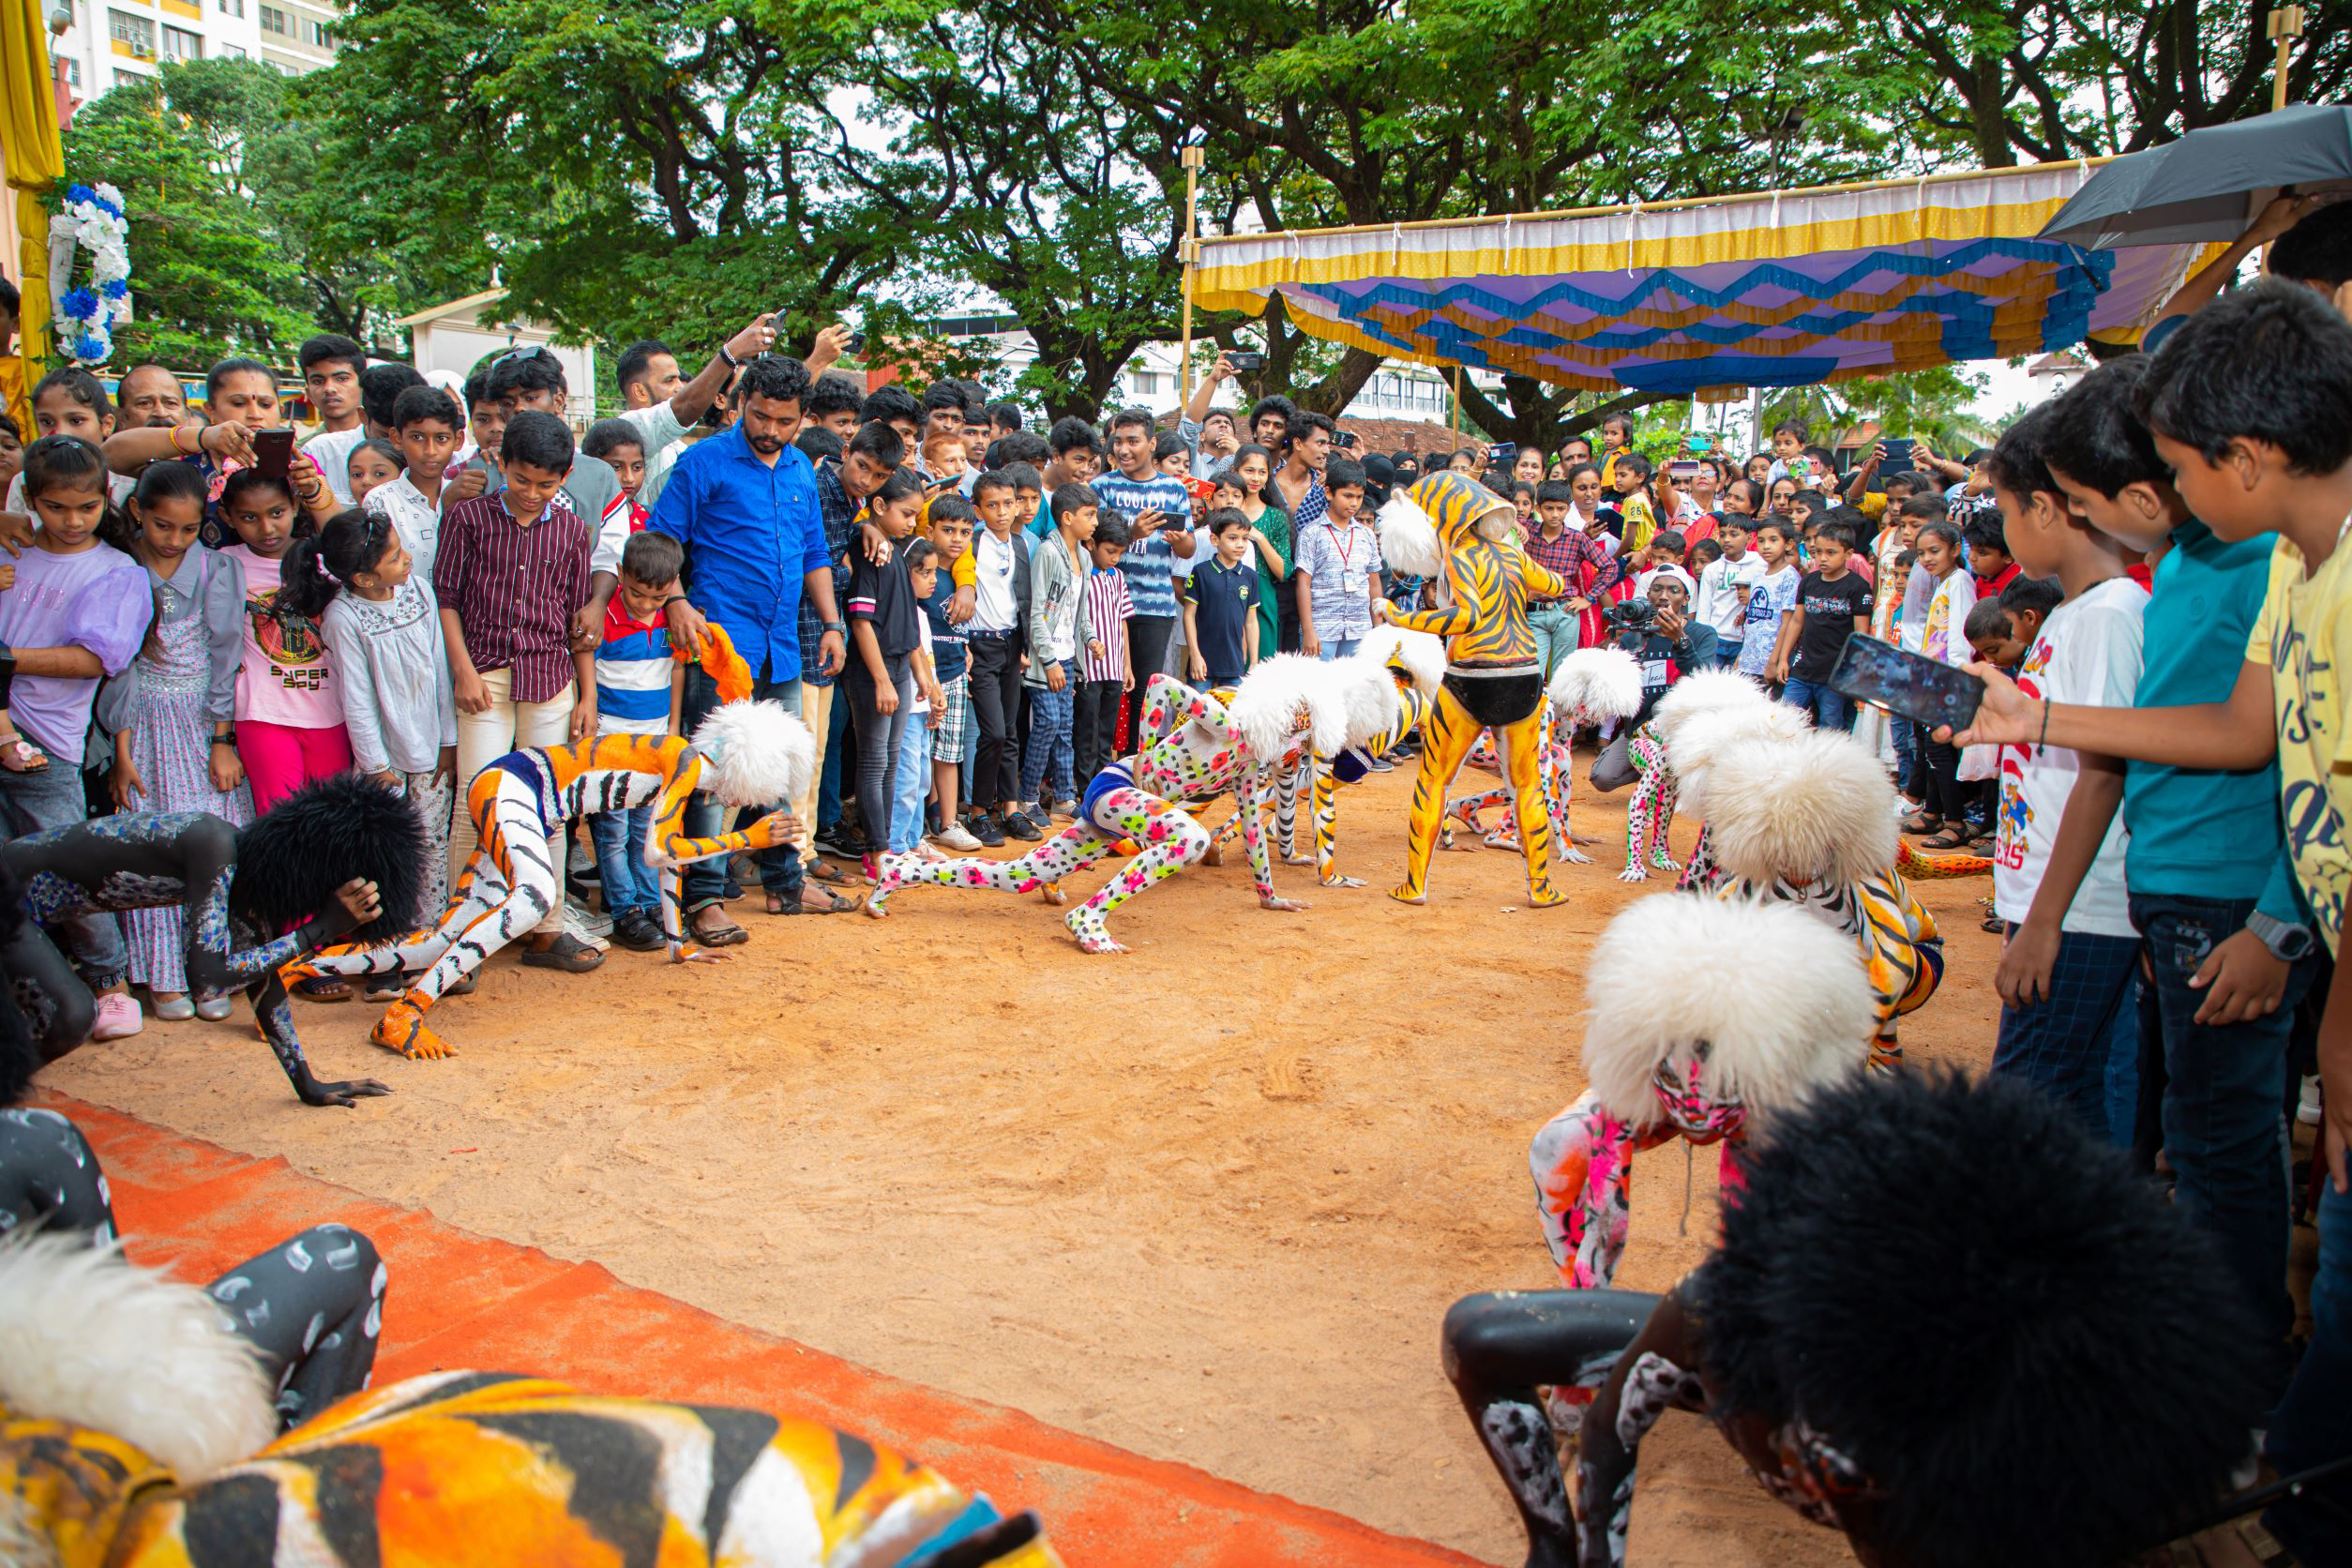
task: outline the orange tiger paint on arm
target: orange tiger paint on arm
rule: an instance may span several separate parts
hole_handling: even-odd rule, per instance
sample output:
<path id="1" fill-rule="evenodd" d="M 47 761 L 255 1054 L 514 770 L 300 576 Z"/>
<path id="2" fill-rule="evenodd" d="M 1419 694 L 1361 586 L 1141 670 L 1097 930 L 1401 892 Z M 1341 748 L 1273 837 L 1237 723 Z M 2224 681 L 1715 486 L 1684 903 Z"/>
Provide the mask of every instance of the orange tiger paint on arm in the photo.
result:
<path id="1" fill-rule="evenodd" d="M 715 623 L 706 624 L 706 641 L 699 663 L 716 683 L 718 700 L 721 703 L 748 700 L 755 690 L 753 677 L 746 662 L 737 654 L 723 628 Z M 673 658 L 682 663 L 695 662 L 683 648 L 673 649 Z"/>

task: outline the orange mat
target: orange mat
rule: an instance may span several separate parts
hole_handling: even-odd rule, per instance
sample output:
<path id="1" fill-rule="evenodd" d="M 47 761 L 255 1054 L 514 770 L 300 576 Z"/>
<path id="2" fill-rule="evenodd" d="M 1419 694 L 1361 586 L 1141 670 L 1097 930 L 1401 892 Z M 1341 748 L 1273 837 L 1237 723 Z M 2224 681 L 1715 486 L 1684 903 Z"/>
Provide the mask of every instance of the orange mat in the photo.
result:
<path id="1" fill-rule="evenodd" d="M 59 1094 L 41 1102 L 75 1119 L 100 1154 L 130 1258 L 204 1281 L 304 1226 L 333 1219 L 366 1231 L 387 1260 L 391 1277 L 376 1378 L 379 1383 L 444 1367 L 535 1372 L 601 1391 L 741 1405 L 833 1423 L 915 1455 L 1009 1511 L 1034 1506 L 1072 1568 L 1137 1564 L 1188 1568 L 1281 1568 L 1293 1564 L 1408 1568 L 1471 1564 L 1473 1560 L 1174 1464 L 1153 1460 L 999 1408 L 878 1374 L 789 1340 L 743 1327 L 656 1293 L 626 1286 L 599 1265 L 566 1263 L 539 1251 L 488 1239 L 293 1171 L 282 1159 L 254 1159 Z"/>

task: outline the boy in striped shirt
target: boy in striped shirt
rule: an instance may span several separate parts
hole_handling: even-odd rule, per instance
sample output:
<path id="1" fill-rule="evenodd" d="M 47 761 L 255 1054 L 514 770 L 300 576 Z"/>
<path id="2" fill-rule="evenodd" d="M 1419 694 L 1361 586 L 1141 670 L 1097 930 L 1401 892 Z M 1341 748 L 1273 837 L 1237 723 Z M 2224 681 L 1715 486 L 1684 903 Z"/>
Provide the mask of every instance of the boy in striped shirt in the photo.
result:
<path id="1" fill-rule="evenodd" d="M 599 736 L 677 734 L 686 667 L 672 657 L 664 607 L 679 596 L 684 547 L 669 534 L 643 532 L 630 535 L 622 554 L 618 588 L 607 607 L 595 663 Z M 659 881 L 645 860 L 645 850 L 657 801 L 632 809 L 593 814 L 589 819 L 607 912 L 613 918 L 612 941 L 632 951 L 655 951 L 666 943 L 658 920 Z"/>
<path id="2" fill-rule="evenodd" d="M 1081 598 L 1081 676 L 1074 706 L 1074 743 L 1077 792 L 1081 800 L 1093 776 L 1113 759 L 1122 697 L 1136 686 L 1126 626 L 1135 612 L 1119 564 L 1132 539 L 1129 529 L 1119 518 L 1100 517 L 1089 546 L 1092 567 L 1084 582 Z"/>

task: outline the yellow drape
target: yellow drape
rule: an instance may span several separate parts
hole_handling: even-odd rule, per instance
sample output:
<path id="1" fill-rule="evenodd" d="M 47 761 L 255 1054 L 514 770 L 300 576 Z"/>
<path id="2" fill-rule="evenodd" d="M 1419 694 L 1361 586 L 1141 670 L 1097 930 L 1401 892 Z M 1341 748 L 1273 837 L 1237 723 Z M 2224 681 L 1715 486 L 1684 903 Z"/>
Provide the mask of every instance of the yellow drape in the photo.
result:
<path id="1" fill-rule="evenodd" d="M 0 0 L 0 152 L 5 152 L 6 185 L 12 190 L 20 236 L 19 278 L 22 295 L 15 383 L 9 411 L 26 440 L 32 436 L 29 410 L 23 406 L 23 389 L 38 377 L 50 347 L 49 219 L 43 198 L 63 175 L 62 155 L 43 0 Z"/>

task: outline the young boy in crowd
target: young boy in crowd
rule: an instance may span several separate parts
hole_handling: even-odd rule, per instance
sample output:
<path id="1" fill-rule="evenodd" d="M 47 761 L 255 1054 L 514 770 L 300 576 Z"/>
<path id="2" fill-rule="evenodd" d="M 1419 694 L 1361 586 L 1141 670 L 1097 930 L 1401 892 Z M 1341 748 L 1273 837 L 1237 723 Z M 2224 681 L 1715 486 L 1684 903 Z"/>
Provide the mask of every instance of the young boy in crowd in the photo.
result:
<path id="1" fill-rule="evenodd" d="M 974 811 L 970 830 L 986 847 L 1001 847 L 1007 837 L 1033 841 L 1041 836 L 1019 808 L 1021 758 L 1016 743 L 1032 603 L 1035 544 L 1018 523 L 1018 504 L 1006 504 L 1002 491 L 993 486 L 979 493 L 983 502 L 972 549 L 976 597 L 973 617 L 966 623 L 968 686 L 977 734 L 972 793 Z M 1022 475 L 1007 470 L 1018 498 Z"/>
<path id="2" fill-rule="evenodd" d="M 491 761 L 519 746 L 559 745 L 595 734 L 596 708 L 593 647 L 574 651 L 571 619 L 590 600 L 589 561 L 594 533 L 564 502 L 561 486 L 575 459 L 570 430 L 554 415 L 526 411 L 505 423 L 500 443 L 502 490 L 447 506 L 435 561 L 433 583 L 455 688 L 459 779 L 470 780 Z M 565 905 L 559 900 L 530 939 L 522 962 L 576 973 L 597 966 L 603 956 L 562 927 Z M 453 873 L 461 870 L 475 843 L 471 821 L 460 811 L 450 835 Z"/>
<path id="3" fill-rule="evenodd" d="M 911 493 L 897 503 L 873 505 L 870 518 L 892 546 L 885 560 L 877 564 L 864 549 L 852 548 L 846 614 L 852 643 L 840 681 L 855 739 L 854 790 L 864 838 L 861 848 L 864 873 L 869 881 L 878 876 L 880 857 L 890 849 L 897 771 L 913 698 L 913 658 L 922 642 L 922 614 L 916 599 L 905 543 L 915 528 L 916 505 Z"/>
<path id="4" fill-rule="evenodd" d="M 2340 545 L 2352 506 L 2352 430 L 2341 415 L 2352 402 L 2352 329 L 2317 291 L 2274 279 L 2227 295 L 2183 323 L 2156 354 L 2134 398 L 2184 509 L 2229 543 L 2275 537 L 2265 598 L 2225 700 L 2117 712 L 2056 704 L 1988 672 L 1984 703 L 1964 740 L 2025 744 L 2045 731 L 2049 740 L 2181 769 L 2244 770 L 2278 762 L 2285 846 L 2321 947 L 2338 954 L 2345 887 L 2352 879 L 2341 671 L 2352 652 L 2352 553 Z M 2352 1138 L 2352 986 L 2331 981 L 2319 1023 L 2319 1065 L 2327 1094 L 2320 1152 L 2330 1174 L 2320 1194 L 2320 1256 L 2311 1292 L 2312 1337 L 2268 1429 L 2267 1457 L 2281 1474 L 2292 1474 L 2352 1455 L 2352 1190 L 2344 1159 Z M 2262 1522 L 2299 1561 L 2340 1561 L 2352 1558 L 2352 1483 L 2337 1478 L 2269 1508 Z M 2267 1117 L 2262 1158 L 2279 1159 L 2273 1121 Z M 2267 1301 L 2278 1283 L 2268 1268 L 2256 1286 Z M 2215 1015 L 2247 1016 L 2215 1000 Z"/>
<path id="5" fill-rule="evenodd" d="M 643 531 L 648 512 L 639 500 L 648 472 L 644 434 L 629 420 L 614 417 L 598 420 L 591 426 L 581 443 L 581 451 L 605 462 L 613 472 L 629 513 L 631 534 Z"/>
<path id="6" fill-rule="evenodd" d="M 1258 658 L 1259 626 L 1257 616 L 1258 573 L 1250 559 L 1249 522 L 1237 508 L 1212 512 L 1205 525 L 1216 543 L 1214 559 L 1196 567 L 1186 581 L 1183 601 L 1190 680 L 1212 689 L 1235 686 Z"/>
<path id="7" fill-rule="evenodd" d="M 1032 803 L 1028 822 L 1041 835 L 1049 828 L 1049 802 L 1061 804 L 1074 816 L 1077 804 L 1072 736 L 1078 669 L 1080 598 L 1091 560 L 1086 550 L 1096 527 L 1100 504 L 1088 486 L 1064 486 L 1052 497 L 1057 534 L 1039 547 L 1033 558 L 1028 670 L 1023 678 L 1031 703 L 1030 730 L 1022 772 L 1021 800 Z"/>
<path id="8" fill-rule="evenodd" d="M 1795 476 L 1802 486 L 1809 479 L 1809 465 L 1802 455 L 1809 441 L 1809 427 L 1803 420 L 1788 419 L 1774 425 L 1771 439 L 1772 459 L 1767 476 L 1767 485 L 1785 476 Z"/>
<path id="9" fill-rule="evenodd" d="M 1033 538 L 1042 536 L 1036 532 L 1036 525 L 1045 510 L 1045 485 L 1039 471 L 1033 464 L 1016 460 L 1001 471 L 1013 486 L 1015 503 L 1013 511 L 1014 526 Z M 1051 520 L 1047 517 L 1048 530 Z"/>
<path id="10" fill-rule="evenodd" d="M 470 433 L 476 448 L 475 455 L 447 476 L 449 483 L 442 492 L 440 502 L 444 516 L 458 503 L 496 491 L 503 483 L 498 458 L 508 415 L 507 405 L 490 391 L 490 372 L 485 368 L 468 377 L 463 389 Z"/>
<path id="11" fill-rule="evenodd" d="M 1802 579 L 1792 564 L 1796 535 L 1794 524 L 1779 519 L 1769 519 L 1757 526 L 1753 535 L 1755 551 L 1763 571 L 1745 596 L 1741 646 L 1736 662 L 1739 671 L 1769 686 L 1772 662 L 1778 648 L 1782 619 L 1795 604 Z"/>
<path id="12" fill-rule="evenodd" d="M 2065 598 L 2057 579 L 2029 577 L 2022 573 L 2002 592 L 1998 603 L 2009 617 L 2014 637 L 2029 651 L 2049 615 Z"/>
<path id="13" fill-rule="evenodd" d="M 685 683 L 685 665 L 672 657 L 664 606 L 680 592 L 684 548 L 667 534 L 641 533 L 632 536 L 624 550 L 617 591 L 609 603 L 594 664 L 598 736 L 662 736 L 677 734 Z M 665 946 L 658 877 L 645 861 L 645 847 L 659 803 L 649 802 L 634 808 L 592 814 L 589 819 L 606 912 L 612 917 L 611 942 L 632 951 L 650 952 Z"/>
<path id="14" fill-rule="evenodd" d="M 444 520 L 444 495 L 447 472 L 463 433 L 464 418 L 446 391 L 425 384 L 403 391 L 394 409 L 397 442 L 405 464 L 400 476 L 367 494 L 364 508 L 388 517 L 413 560 L 413 575 L 431 582 Z"/>
<path id="15" fill-rule="evenodd" d="M 1963 528 L 1969 569 L 1975 577 L 1978 600 L 1998 597 L 2020 574 L 2020 569 L 2008 553 L 2000 517 L 1997 514 L 1981 514 L 1968 520 Z"/>
<path id="16" fill-rule="evenodd" d="M 1294 576 L 1296 599 L 1300 614 L 1302 652 L 1328 662 L 1354 653 L 1373 626 L 1372 604 L 1382 597 L 1382 564 L 1377 534 L 1359 518 L 1366 490 L 1363 467 L 1351 459 L 1333 458 L 1327 463 L 1322 485 L 1329 503 L 1322 517 L 1300 529 Z"/>
<path id="17" fill-rule="evenodd" d="M 2137 1082 L 2129 1001 L 2140 943 L 2126 906 L 2123 825 L 2115 819 L 2123 786 L 2123 766 L 2112 757 L 2038 742 L 2001 751 L 1995 876 L 1996 912 L 2012 927 L 1996 980 L 2004 1003 L 1992 1072 L 2018 1074 L 2065 1101 L 2092 1130 L 2129 1146 L 2135 1093 L 2111 1095 L 2110 1083 Z M 2043 462 L 2052 409 L 2043 404 L 2011 428 L 1994 450 L 1990 468 L 2009 545 L 2024 571 L 2059 578 L 2066 600 L 2046 621 L 2021 666 L 2021 683 L 2043 701 L 2128 707 L 2141 673 L 2144 591 L 2123 575 L 2119 544 L 2077 516 Z"/>
<path id="18" fill-rule="evenodd" d="M 1795 603 L 1784 616 L 1767 679 L 1784 683 L 1781 700 L 1809 712 L 1817 728 L 1842 731 L 1851 729 L 1855 714 L 1852 700 L 1827 684 L 1859 621 L 1866 628 L 1873 603 L 1872 590 L 1847 565 L 1856 541 L 1851 526 L 1834 520 L 1820 524 L 1814 536 L 1813 568 L 1802 577 Z"/>
<path id="19" fill-rule="evenodd" d="M 1126 526 L 1117 519 L 1098 519 L 1089 548 L 1091 564 L 1081 596 L 1082 675 L 1074 707 L 1075 780 L 1080 799 L 1100 769 L 1113 760 L 1118 716 L 1123 696 L 1136 687 L 1126 626 L 1133 611 L 1118 564 L 1130 539 Z"/>
<path id="20" fill-rule="evenodd" d="M 1720 523 L 1716 536 L 1721 558 L 1708 565 L 1699 575 L 1699 592 L 1694 601 L 1696 617 L 1711 626 L 1717 633 L 1716 665 L 1735 665 L 1743 645 L 1747 600 L 1752 590 L 1768 572 L 1761 557 L 1751 550 L 1751 520 L 1735 514 L 1726 514 Z"/>
<path id="21" fill-rule="evenodd" d="M 955 567 L 969 564 L 977 518 L 971 505 L 957 497 L 940 497 L 927 508 L 929 539 L 936 556 L 932 588 L 923 598 L 934 673 L 942 697 L 931 716 L 931 773 L 940 825 L 931 837 L 943 850 L 962 855 L 978 852 L 983 843 L 958 820 L 963 765 L 970 748 L 972 709 L 967 674 L 969 617 L 957 619 Z"/>
<path id="22" fill-rule="evenodd" d="M 1521 541 L 1529 556 L 1561 579 L 1567 590 L 1557 598 L 1530 600 L 1527 613 L 1546 678 L 1582 640 L 1581 615 L 1590 606 L 1582 592 L 1588 568 L 1597 576 L 1609 565 L 1609 550 L 1576 524 L 1574 515 L 1576 490 L 1566 480 L 1546 480 L 1536 488 L 1537 524 Z M 1391 578 L 1388 583 L 1390 600 L 1399 609 L 1416 608 L 1420 580 Z"/>
<path id="23" fill-rule="evenodd" d="M 1978 662 L 1991 664 L 2013 679 L 2032 641 L 2021 634 L 2016 619 L 1999 598 L 1980 599 L 1969 611 L 1964 631 Z"/>
<path id="24" fill-rule="evenodd" d="M 1653 535 L 1643 554 L 1649 564 L 1636 577 L 1636 595 L 1646 596 L 1650 582 L 1659 575 L 1671 576 L 1682 583 L 1687 600 L 1696 599 L 1698 584 L 1682 565 L 1686 548 L 1684 536 L 1676 529 L 1664 529 Z"/>

